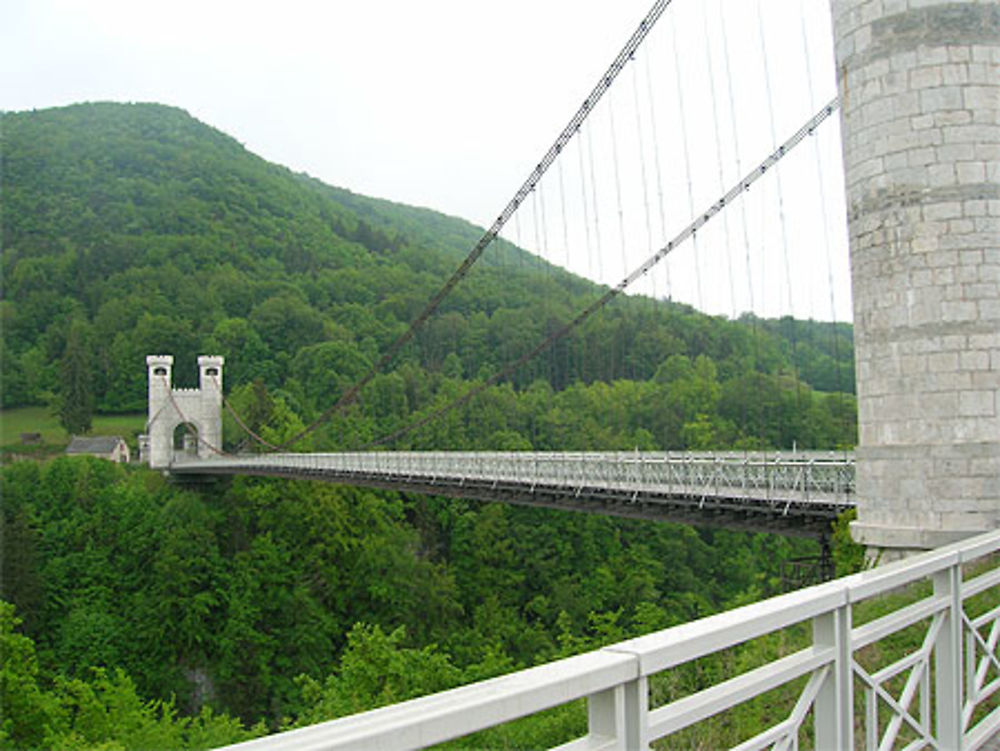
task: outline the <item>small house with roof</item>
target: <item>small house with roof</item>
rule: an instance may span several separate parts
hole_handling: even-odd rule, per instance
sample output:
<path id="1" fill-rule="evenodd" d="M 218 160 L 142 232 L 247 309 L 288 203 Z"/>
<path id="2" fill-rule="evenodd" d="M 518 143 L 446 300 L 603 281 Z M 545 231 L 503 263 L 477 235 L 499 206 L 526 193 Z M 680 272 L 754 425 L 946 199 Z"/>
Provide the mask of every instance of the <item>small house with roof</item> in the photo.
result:
<path id="1" fill-rule="evenodd" d="M 130 451 L 125 441 L 120 436 L 74 436 L 65 451 L 66 455 L 90 455 L 118 463 L 128 463 L 130 459 Z"/>

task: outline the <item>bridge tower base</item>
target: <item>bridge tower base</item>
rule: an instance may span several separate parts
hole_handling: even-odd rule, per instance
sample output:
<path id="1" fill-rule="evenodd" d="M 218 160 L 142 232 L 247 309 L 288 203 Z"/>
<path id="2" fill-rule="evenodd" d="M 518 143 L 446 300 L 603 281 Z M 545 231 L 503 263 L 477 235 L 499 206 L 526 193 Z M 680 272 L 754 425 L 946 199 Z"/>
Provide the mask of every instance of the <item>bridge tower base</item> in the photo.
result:
<path id="1" fill-rule="evenodd" d="M 859 416 L 857 463 L 858 520 L 851 526 L 855 539 L 891 559 L 999 526 L 1000 518 L 1000 131 L 1000 0 L 929 3 L 923 0 L 831 0 L 840 91 L 851 255 Z"/>

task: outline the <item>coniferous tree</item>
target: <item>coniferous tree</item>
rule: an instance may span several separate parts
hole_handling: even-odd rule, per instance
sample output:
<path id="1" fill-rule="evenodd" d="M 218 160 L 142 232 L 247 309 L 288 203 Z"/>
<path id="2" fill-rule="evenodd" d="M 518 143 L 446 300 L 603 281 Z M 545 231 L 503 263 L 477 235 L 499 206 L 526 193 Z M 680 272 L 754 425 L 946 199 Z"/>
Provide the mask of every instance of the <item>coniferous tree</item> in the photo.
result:
<path id="1" fill-rule="evenodd" d="M 68 332 L 65 350 L 60 362 L 61 387 L 58 402 L 58 413 L 60 422 L 69 434 L 80 434 L 90 432 L 94 407 L 93 372 L 90 349 L 87 345 L 87 323 L 79 319 L 74 319 Z"/>

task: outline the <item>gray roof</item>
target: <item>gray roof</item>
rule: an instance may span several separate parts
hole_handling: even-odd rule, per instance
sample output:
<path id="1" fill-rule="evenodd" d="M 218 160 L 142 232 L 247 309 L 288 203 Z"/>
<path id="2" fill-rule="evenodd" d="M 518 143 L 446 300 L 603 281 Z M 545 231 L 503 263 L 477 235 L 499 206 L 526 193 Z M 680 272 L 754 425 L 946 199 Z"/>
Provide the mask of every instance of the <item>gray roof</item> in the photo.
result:
<path id="1" fill-rule="evenodd" d="M 118 436 L 97 436 L 93 437 L 79 436 L 74 436 L 66 450 L 65 453 L 70 454 L 110 454 L 118 445 L 123 439 Z"/>

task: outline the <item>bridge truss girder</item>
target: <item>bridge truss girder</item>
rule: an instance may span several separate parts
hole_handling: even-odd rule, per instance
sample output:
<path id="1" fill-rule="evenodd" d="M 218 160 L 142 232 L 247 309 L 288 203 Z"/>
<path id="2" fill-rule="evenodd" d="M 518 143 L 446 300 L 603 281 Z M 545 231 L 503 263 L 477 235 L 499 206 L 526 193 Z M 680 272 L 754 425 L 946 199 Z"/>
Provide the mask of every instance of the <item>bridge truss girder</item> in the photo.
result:
<path id="1" fill-rule="evenodd" d="M 413 476 L 408 477 L 381 471 L 351 471 L 316 467 L 258 466 L 213 464 L 209 467 L 192 464 L 172 469 L 183 474 L 235 474 L 317 480 L 349 485 L 423 494 L 599 514 L 627 518 L 677 523 L 750 532 L 777 533 L 789 536 L 822 538 L 830 533 L 832 524 L 839 514 L 853 507 L 850 502 L 796 498 L 795 494 L 781 495 L 765 500 L 735 492 L 733 488 L 674 489 L 667 487 L 622 488 L 582 485 L 572 486 L 543 483 L 527 483 L 486 479 Z"/>

